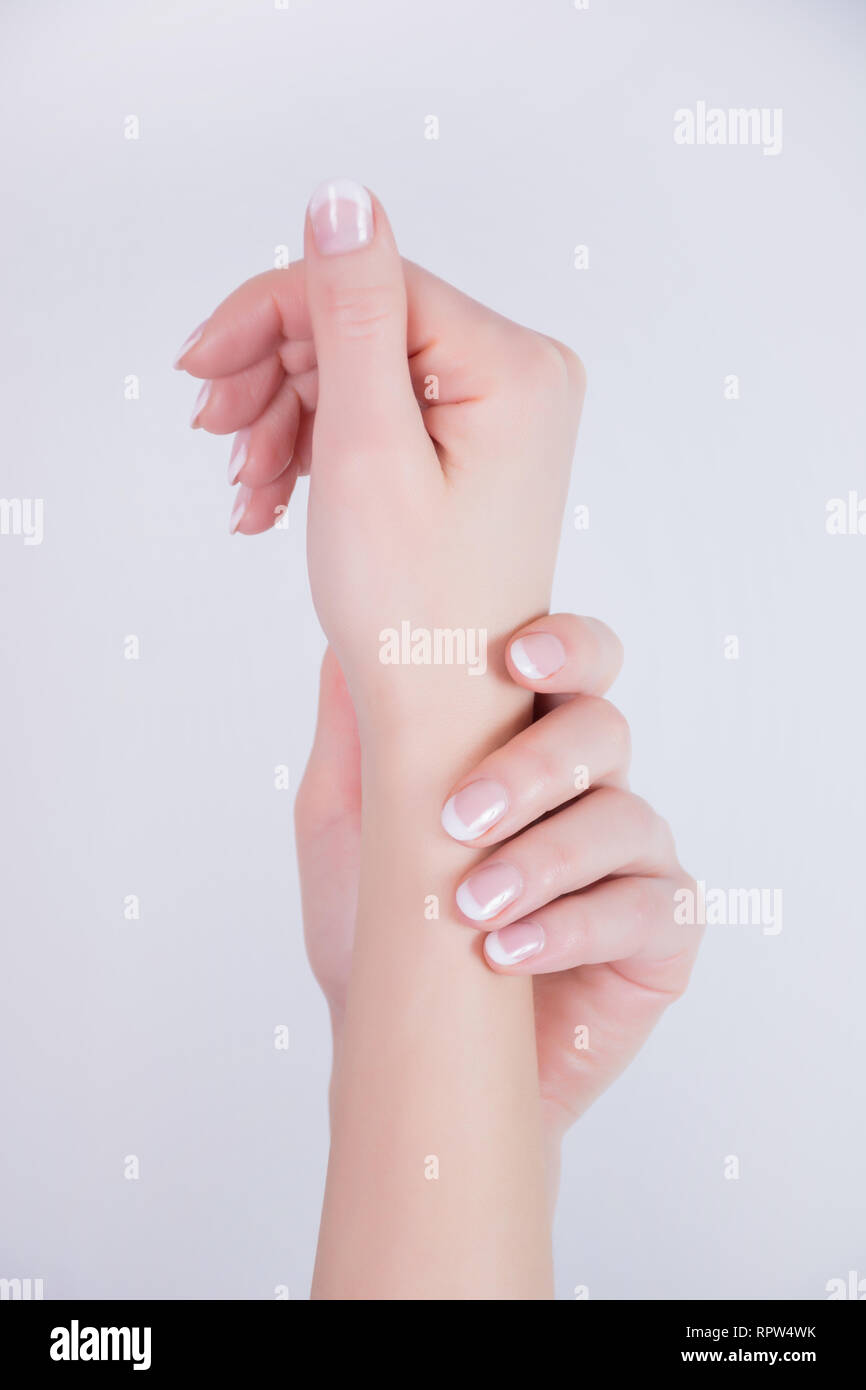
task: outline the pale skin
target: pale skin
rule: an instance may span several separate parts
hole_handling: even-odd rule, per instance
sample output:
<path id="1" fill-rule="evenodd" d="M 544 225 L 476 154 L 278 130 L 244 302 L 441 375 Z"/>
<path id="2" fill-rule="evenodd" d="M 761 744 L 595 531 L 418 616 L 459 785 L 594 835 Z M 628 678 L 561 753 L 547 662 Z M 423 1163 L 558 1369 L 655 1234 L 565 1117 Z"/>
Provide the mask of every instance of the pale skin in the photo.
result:
<path id="1" fill-rule="evenodd" d="M 335 1041 L 331 1153 L 313 1293 L 318 1298 L 541 1299 L 552 1297 L 549 1216 L 563 1134 L 636 1053 L 668 1004 L 685 989 L 698 944 L 697 928 L 675 924 L 674 893 L 690 885 L 665 822 L 628 787 L 629 737 L 626 721 L 604 697 L 621 665 L 621 645 L 604 623 L 547 611 L 560 525 L 584 388 L 583 368 L 568 348 L 496 315 L 398 256 L 382 206 L 340 184 L 313 201 L 306 225 L 304 262 L 253 278 L 222 303 L 177 360 L 184 370 L 209 382 L 193 423 L 218 434 L 237 433 L 229 475 L 241 483 L 231 526 L 245 535 L 269 530 L 301 473 L 310 473 L 308 552 L 312 594 L 330 645 L 322 668 L 317 735 L 295 808 L 308 956 L 330 1006 Z M 379 634 L 407 619 L 414 628 L 485 631 L 488 671 L 479 678 L 456 666 L 382 665 Z"/>

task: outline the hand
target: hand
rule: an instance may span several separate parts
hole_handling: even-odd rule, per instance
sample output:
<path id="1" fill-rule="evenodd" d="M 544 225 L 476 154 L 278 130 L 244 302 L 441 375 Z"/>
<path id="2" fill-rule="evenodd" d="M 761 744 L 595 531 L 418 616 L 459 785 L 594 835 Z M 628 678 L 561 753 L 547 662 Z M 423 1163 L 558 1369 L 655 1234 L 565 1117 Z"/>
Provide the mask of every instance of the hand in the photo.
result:
<path id="1" fill-rule="evenodd" d="M 325 185 L 313 199 L 307 220 L 304 265 L 256 277 L 222 304 L 178 359 L 186 371 L 209 378 L 193 422 L 218 434 L 239 430 L 230 473 L 242 482 L 231 526 L 247 535 L 269 528 L 288 500 L 298 472 L 311 472 L 308 553 L 313 598 L 323 626 L 347 679 L 359 719 L 368 727 L 419 712 L 417 667 L 381 664 L 380 633 L 408 622 L 414 630 L 484 632 L 495 679 L 505 680 L 503 645 L 507 633 L 547 608 L 563 507 L 584 387 L 582 366 L 570 350 L 493 313 L 417 268 L 401 263 L 383 209 L 355 184 Z M 435 687 L 453 674 L 445 667 L 426 670 L 421 703 L 431 712 L 443 704 Z M 462 671 L 460 697 L 470 697 L 483 682 L 467 681 Z"/>
<path id="2" fill-rule="evenodd" d="M 570 614 L 541 618 L 514 634 L 508 648 L 508 674 L 517 685 L 535 693 L 535 722 L 462 778 L 446 804 L 442 820 L 454 837 L 483 848 L 503 844 L 481 864 L 482 882 L 457 895 L 469 908 L 503 889 L 502 864 L 518 870 L 522 891 L 485 920 L 466 916 L 467 925 L 485 931 L 485 959 L 497 973 L 533 974 L 539 1073 L 551 1160 L 566 1129 L 630 1062 L 668 1005 L 684 991 L 699 944 L 700 929 L 674 923 L 674 892 L 694 885 L 679 864 L 668 825 L 627 787 L 630 736 L 624 717 L 603 696 L 620 671 L 621 643 L 603 623 Z M 335 656 L 329 650 L 323 662 L 317 734 L 295 808 L 307 947 L 312 967 L 330 1005 L 335 1034 L 339 1038 L 351 954 L 359 856 L 361 801 L 359 740 L 351 699 Z"/>

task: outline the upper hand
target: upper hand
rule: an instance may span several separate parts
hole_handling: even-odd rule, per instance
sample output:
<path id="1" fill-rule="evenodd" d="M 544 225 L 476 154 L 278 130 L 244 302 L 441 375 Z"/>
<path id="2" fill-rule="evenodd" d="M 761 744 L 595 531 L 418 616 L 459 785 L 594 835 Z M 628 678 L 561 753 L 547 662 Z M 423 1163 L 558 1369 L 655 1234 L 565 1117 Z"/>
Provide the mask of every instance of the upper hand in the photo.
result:
<path id="1" fill-rule="evenodd" d="M 306 219 L 304 264 L 251 280 L 218 308 L 179 360 L 184 369 L 209 381 L 208 393 L 196 409 L 195 423 L 216 433 L 240 432 L 232 470 L 241 483 L 232 526 L 245 534 L 267 529 L 287 503 L 298 472 L 311 472 L 307 547 L 312 591 L 320 619 L 348 680 L 359 717 L 411 703 L 418 684 L 411 673 L 379 662 L 380 634 L 408 622 L 414 628 L 486 632 L 497 674 L 504 679 L 501 647 L 508 632 L 547 608 L 584 385 L 584 372 L 575 354 L 550 339 L 508 321 L 400 258 L 383 208 L 363 190 L 342 184 L 322 186 Z"/>

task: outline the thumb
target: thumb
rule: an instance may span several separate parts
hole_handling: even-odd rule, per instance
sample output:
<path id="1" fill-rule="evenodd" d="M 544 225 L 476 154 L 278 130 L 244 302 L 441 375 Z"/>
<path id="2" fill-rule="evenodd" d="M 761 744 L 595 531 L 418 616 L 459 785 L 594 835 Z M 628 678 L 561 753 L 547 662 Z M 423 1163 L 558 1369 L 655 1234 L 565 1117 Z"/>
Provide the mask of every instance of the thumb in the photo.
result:
<path id="1" fill-rule="evenodd" d="M 333 650 L 329 646 L 324 656 L 320 677 L 318 715 L 314 741 L 296 801 L 295 820 L 299 840 L 306 842 L 317 838 L 336 821 L 359 815 L 361 802 L 360 747 L 354 706 L 344 675 Z"/>
<path id="2" fill-rule="evenodd" d="M 339 1014 L 344 1006 L 351 957 L 359 874 L 361 789 L 360 776 L 360 749 L 352 700 L 336 657 L 329 647 L 322 666 L 316 738 L 295 805 L 295 822 L 304 928 L 310 964 L 333 1011 Z"/>
<path id="3" fill-rule="evenodd" d="M 310 199 L 305 230 L 305 279 L 319 374 L 317 413 L 330 443 L 372 444 L 390 435 L 419 413 L 410 378 L 407 354 L 407 303 L 402 263 L 384 209 L 362 186 L 344 178 L 320 184 Z"/>

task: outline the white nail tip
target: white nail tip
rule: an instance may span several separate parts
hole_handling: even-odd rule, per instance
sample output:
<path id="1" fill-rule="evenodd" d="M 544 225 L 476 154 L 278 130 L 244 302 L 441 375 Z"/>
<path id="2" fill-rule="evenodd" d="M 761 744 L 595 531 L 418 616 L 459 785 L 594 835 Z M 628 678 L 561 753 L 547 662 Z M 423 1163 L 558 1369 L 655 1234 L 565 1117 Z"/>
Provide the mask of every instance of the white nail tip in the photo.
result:
<path id="1" fill-rule="evenodd" d="M 452 797 L 446 802 L 441 814 L 441 823 L 446 832 L 453 838 L 462 842 L 468 842 L 480 837 L 488 827 L 490 823 L 489 819 L 479 827 L 474 829 L 466 825 L 457 814 L 454 804 L 456 798 Z"/>
<path id="2" fill-rule="evenodd" d="M 202 387 L 197 397 L 190 422 L 191 426 L 195 426 L 200 415 L 203 411 L 209 399 L 211 392 L 211 382 L 206 382 Z"/>
<path id="3" fill-rule="evenodd" d="M 235 533 L 247 509 L 248 503 L 248 499 L 242 488 L 233 507 L 230 518 L 230 535 Z"/>
<path id="4" fill-rule="evenodd" d="M 237 481 L 238 477 L 246 462 L 247 456 L 247 445 L 243 444 L 233 458 L 230 459 L 228 480 L 230 485 L 234 485 Z"/>
<path id="5" fill-rule="evenodd" d="M 519 948 L 508 951 L 502 946 L 499 931 L 489 933 L 484 939 L 484 952 L 491 963 L 503 966 L 513 965 L 536 954 L 542 949 L 543 940 L 537 943 L 531 942 Z"/>
<path id="6" fill-rule="evenodd" d="M 542 674 L 530 658 L 521 638 L 511 644 L 510 651 L 511 661 L 524 678 L 537 680 L 542 678 Z"/>
<path id="7" fill-rule="evenodd" d="M 345 201 L 353 203 L 369 217 L 372 218 L 372 206 L 368 190 L 353 180 L 339 178 L 321 183 L 313 192 L 309 205 L 310 216 L 314 216 L 325 204 L 332 205 L 338 201 Z"/>
<path id="8" fill-rule="evenodd" d="M 490 902 L 485 905 L 480 904 L 469 889 L 467 881 L 459 886 L 456 893 L 456 901 L 458 906 L 467 917 L 475 921 L 484 921 L 494 916 L 509 902 L 514 898 L 515 893 L 511 891 L 504 891 L 497 894 Z"/>
<path id="9" fill-rule="evenodd" d="M 484 951 L 486 956 L 492 963 L 505 966 L 511 964 L 512 962 L 508 954 L 503 949 L 500 942 L 498 932 L 492 932 L 485 937 L 484 944 Z"/>
<path id="10" fill-rule="evenodd" d="M 176 368 L 188 351 L 201 339 L 203 332 L 203 326 L 192 332 L 184 342 L 175 359 L 173 364 Z"/>

